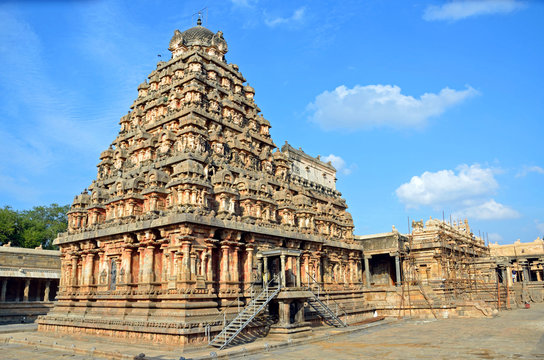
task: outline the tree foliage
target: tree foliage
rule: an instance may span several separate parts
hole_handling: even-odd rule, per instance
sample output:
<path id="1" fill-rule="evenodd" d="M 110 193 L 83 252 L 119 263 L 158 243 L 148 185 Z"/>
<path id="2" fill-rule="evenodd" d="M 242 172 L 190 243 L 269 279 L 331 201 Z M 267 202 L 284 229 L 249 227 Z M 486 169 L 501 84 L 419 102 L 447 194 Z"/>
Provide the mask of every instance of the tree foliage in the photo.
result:
<path id="1" fill-rule="evenodd" d="M 61 206 L 57 204 L 52 204 L 48 206 L 39 206 L 35 207 L 30 210 L 15 211 L 11 207 L 7 206 L 0 208 L 0 244 L 6 244 L 10 242 L 12 246 L 16 246 L 30 248 L 41 246 L 47 249 L 53 249 L 52 243 L 59 232 L 67 231 L 67 221 L 66 214 L 69 209 L 69 205 Z"/>

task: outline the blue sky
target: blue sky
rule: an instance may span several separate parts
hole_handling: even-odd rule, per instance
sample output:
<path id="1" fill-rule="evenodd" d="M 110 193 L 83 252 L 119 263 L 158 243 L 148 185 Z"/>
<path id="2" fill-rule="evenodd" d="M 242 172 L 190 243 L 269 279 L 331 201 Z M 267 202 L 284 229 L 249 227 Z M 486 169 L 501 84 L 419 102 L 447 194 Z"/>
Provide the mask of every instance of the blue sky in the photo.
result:
<path id="1" fill-rule="evenodd" d="M 490 240 L 506 243 L 516 240 L 531 241 L 544 234 L 544 94 L 541 83 L 544 78 L 544 4 L 536 1 L 493 0 L 451 1 L 266 1 L 244 0 L 222 1 L 139 1 L 86 1 L 9 1 L 0 3 L 0 159 L 0 206 L 9 205 L 19 210 L 53 202 L 66 204 L 95 178 L 99 154 L 115 137 L 119 129 L 118 122 L 137 96 L 137 87 L 155 67 L 159 54 L 169 58 L 168 43 L 174 30 L 194 26 L 194 13 L 207 6 L 205 24 L 213 31 L 222 30 L 229 46 L 228 61 L 236 64 L 256 92 L 256 102 L 272 125 L 271 135 L 279 147 L 286 141 L 310 154 L 328 158 L 338 169 L 337 188 L 344 194 L 356 224 L 356 235 L 390 231 L 392 225 L 405 232 L 409 219 L 443 218 L 468 218 L 475 233 L 488 232 Z"/>

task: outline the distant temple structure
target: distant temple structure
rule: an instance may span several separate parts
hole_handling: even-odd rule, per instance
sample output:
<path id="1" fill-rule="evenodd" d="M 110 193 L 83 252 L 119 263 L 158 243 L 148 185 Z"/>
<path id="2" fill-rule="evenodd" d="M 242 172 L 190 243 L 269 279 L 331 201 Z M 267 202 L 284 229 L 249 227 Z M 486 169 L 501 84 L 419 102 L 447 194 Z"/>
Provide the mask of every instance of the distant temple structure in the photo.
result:
<path id="1" fill-rule="evenodd" d="M 512 244 L 506 244 L 500 245 L 496 243 L 489 244 L 491 256 L 496 259 L 498 265 L 501 270 L 501 274 L 505 282 L 507 282 L 509 287 L 513 289 L 515 294 L 515 301 L 519 304 L 531 302 L 540 302 L 544 301 L 544 239 L 538 238 L 531 242 L 522 243 L 519 239 Z"/>
<path id="2" fill-rule="evenodd" d="M 52 308 L 58 289 L 60 274 L 60 251 L 48 250 L 40 248 L 32 249 L 13 247 L 5 243 L 0 249 L 0 324 L 9 323 L 32 322 L 40 315 L 44 315 Z"/>
<path id="3" fill-rule="evenodd" d="M 491 316 L 496 309 L 507 309 L 510 294 L 508 286 L 502 279 L 496 259 L 490 256 L 490 252 L 483 239 L 473 234 L 467 220 L 450 223 L 440 220 L 431 218 L 426 221 L 412 221 L 411 232 L 407 234 L 401 234 L 393 227 L 393 232 L 371 235 L 355 236 L 355 240 L 361 243 L 364 249 L 365 289 L 365 300 L 381 314 L 391 316 L 431 316 L 438 317 L 461 316 Z"/>
<path id="4" fill-rule="evenodd" d="M 62 273 L 57 305 L 49 314 L 39 320 L 39 330 L 90 334 L 176 344 L 203 343 L 225 329 L 223 312 L 228 320 L 238 316 L 238 307 L 261 301 L 257 297 L 266 291 L 267 318 L 273 319 L 272 329 L 281 335 L 309 331 L 309 326 L 329 316 L 340 325 L 372 315 L 362 300 L 362 246 L 353 239 L 353 222 L 345 201 L 335 187 L 335 167 L 285 144 L 279 152 L 269 133 L 270 125 L 254 101 L 255 90 L 247 84 L 237 65 L 226 63 L 227 44 L 221 31 L 214 33 L 199 24 L 181 33 L 177 29 L 170 41 L 171 60 L 159 62 L 147 81 L 138 86 L 138 96 L 128 113 L 120 119 L 121 130 L 109 148 L 100 154 L 97 177 L 74 201 L 68 214 L 68 230 L 53 242 L 61 248 Z M 313 287 L 329 294 L 329 307 L 335 298 L 342 306 L 344 317 L 342 321 L 309 290 Z M 250 327 L 265 327 L 254 313 Z M 304 308 L 305 301 L 313 307 Z"/>

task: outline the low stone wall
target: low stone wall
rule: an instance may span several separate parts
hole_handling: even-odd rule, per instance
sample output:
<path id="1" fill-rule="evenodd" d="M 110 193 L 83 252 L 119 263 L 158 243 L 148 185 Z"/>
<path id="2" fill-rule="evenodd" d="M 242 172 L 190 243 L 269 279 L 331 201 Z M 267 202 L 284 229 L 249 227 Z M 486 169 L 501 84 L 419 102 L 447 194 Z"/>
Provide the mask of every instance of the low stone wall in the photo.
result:
<path id="1" fill-rule="evenodd" d="M 38 316 L 47 314 L 53 307 L 54 303 L 52 302 L 0 302 L 0 324 L 19 323 L 25 323 L 34 322 L 38 317 Z"/>
<path id="2" fill-rule="evenodd" d="M 484 300 L 478 299 L 447 299 L 443 293 L 437 292 L 427 285 L 421 289 L 416 286 L 412 286 L 409 290 L 405 287 L 404 291 L 401 287 L 386 287 L 365 289 L 365 300 L 369 307 L 375 308 L 377 316 L 396 317 L 431 318 L 468 317 L 478 317 L 493 316 L 497 312 L 496 307 L 496 303 L 489 303 Z"/>
<path id="3" fill-rule="evenodd" d="M 525 282 L 527 283 L 518 282 L 514 283 L 512 287 L 513 297 L 513 305 L 517 305 L 519 307 L 525 306 L 525 303 L 528 302 L 539 303 L 544 302 L 544 282 L 533 281 L 531 282 Z"/>

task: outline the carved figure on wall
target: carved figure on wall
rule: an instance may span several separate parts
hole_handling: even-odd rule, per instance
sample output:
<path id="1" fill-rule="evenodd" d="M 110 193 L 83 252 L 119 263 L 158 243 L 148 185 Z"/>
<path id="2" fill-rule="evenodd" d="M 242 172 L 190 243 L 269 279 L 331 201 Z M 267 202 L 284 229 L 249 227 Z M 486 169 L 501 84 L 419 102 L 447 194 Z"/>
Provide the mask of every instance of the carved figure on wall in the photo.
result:
<path id="1" fill-rule="evenodd" d="M 100 284 L 106 284 L 107 276 L 106 270 L 104 268 L 100 274 Z"/>

